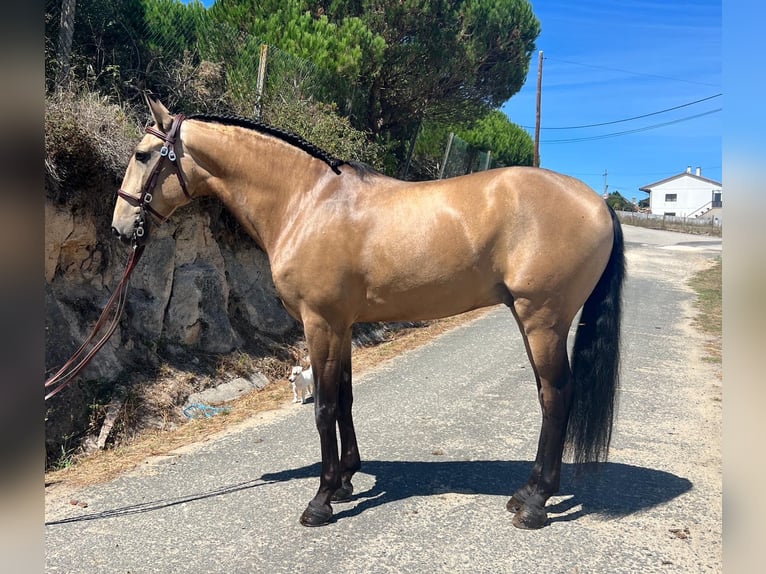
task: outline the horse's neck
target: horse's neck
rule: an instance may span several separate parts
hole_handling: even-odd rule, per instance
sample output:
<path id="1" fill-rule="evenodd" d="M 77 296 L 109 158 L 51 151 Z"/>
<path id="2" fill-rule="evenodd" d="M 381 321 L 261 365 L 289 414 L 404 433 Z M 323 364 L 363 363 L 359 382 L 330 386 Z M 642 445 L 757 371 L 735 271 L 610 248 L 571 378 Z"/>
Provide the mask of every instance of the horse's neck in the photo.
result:
<path id="1" fill-rule="evenodd" d="M 324 165 L 300 149 L 277 138 L 244 128 L 202 123 L 199 132 L 190 144 L 190 150 L 206 172 L 204 193 L 217 196 L 265 251 L 269 253 L 275 244 L 296 194 L 303 193 L 321 177 Z"/>

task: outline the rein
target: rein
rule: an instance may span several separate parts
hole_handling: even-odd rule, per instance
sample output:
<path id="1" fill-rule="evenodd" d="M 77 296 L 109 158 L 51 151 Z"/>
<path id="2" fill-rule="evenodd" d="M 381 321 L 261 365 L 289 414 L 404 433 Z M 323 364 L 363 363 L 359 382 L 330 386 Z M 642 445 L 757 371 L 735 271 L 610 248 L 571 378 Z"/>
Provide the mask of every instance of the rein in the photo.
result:
<path id="1" fill-rule="evenodd" d="M 115 331 L 125 307 L 130 276 L 142 256 L 145 246 L 139 243 L 145 233 L 145 211 L 158 218 L 161 223 L 168 219 L 151 207 L 152 194 L 166 157 L 171 161 L 184 194 L 191 200 L 191 197 L 176 161 L 177 157 L 174 148 L 177 135 L 185 116 L 179 114 L 174 116 L 172 125 L 167 135 L 151 126 L 146 127 L 146 132 L 162 139 L 164 144 L 160 151 L 160 158 L 143 187 L 138 199 L 121 190 L 116 194 L 134 207 L 140 207 L 132 240 L 133 250 L 123 275 L 87 339 L 67 362 L 52 376 L 45 381 L 44 389 L 50 389 L 45 396 L 45 400 L 50 399 L 71 384 L 79 373 L 86 367 Z M 108 325 L 103 335 L 88 349 L 105 325 Z"/>
<path id="2" fill-rule="evenodd" d="M 135 245 L 123 275 L 115 290 L 107 303 L 90 335 L 82 345 L 59 371 L 49 378 L 45 383 L 45 389 L 52 388 L 45 396 L 46 401 L 71 384 L 75 378 L 90 362 L 95 355 L 103 346 L 111 336 L 118 325 L 127 300 L 127 292 L 130 275 L 140 259 L 145 247 L 141 245 Z M 94 342 L 100 330 L 109 321 L 108 326 L 104 334 L 88 352 L 89 343 Z M 113 316 L 109 319 L 114 309 Z"/>

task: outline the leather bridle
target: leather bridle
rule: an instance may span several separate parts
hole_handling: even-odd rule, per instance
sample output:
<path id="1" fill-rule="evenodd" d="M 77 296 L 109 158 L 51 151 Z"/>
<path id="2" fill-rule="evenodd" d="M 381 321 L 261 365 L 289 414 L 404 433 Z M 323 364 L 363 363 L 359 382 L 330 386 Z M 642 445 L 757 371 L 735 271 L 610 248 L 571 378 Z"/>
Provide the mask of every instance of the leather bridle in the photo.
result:
<path id="1" fill-rule="evenodd" d="M 137 198 L 120 189 L 117 192 L 118 197 L 122 198 L 132 206 L 140 208 L 136 221 L 132 240 L 133 246 L 138 245 L 146 232 L 146 222 L 145 213 L 149 213 L 158 219 L 161 224 L 168 220 L 168 216 L 163 215 L 152 207 L 153 192 L 165 163 L 166 158 L 171 162 L 182 190 L 188 199 L 192 199 L 184 179 L 181 173 L 174 147 L 182 123 L 185 119 L 184 114 L 176 114 L 173 118 L 171 127 L 166 134 L 152 126 L 146 126 L 145 131 L 163 140 L 164 144 L 160 151 L 160 157 L 141 190 L 140 196 Z"/>
<path id="2" fill-rule="evenodd" d="M 72 383 L 76 377 L 87 365 L 108 340 L 117 328 L 127 300 L 127 293 L 130 275 L 138 263 L 145 248 L 140 242 L 146 231 L 146 212 L 156 217 L 161 223 L 167 221 L 168 217 L 157 212 L 151 205 L 153 192 L 166 158 L 171 162 L 184 194 L 192 200 L 182 176 L 174 148 L 181 124 L 186 117 L 182 114 L 175 115 L 170 129 L 166 134 L 151 126 L 146 127 L 146 132 L 163 140 L 164 144 L 160 151 L 160 158 L 145 183 L 138 198 L 133 197 L 121 189 L 117 191 L 118 196 L 128 202 L 131 206 L 140 208 L 132 239 L 132 252 L 124 273 L 120 281 L 106 305 L 88 338 L 65 364 L 53 375 L 46 380 L 44 386 L 46 390 L 50 389 L 45 396 L 45 400 L 50 399 Z M 97 338 L 101 330 L 105 331 L 101 337 Z"/>

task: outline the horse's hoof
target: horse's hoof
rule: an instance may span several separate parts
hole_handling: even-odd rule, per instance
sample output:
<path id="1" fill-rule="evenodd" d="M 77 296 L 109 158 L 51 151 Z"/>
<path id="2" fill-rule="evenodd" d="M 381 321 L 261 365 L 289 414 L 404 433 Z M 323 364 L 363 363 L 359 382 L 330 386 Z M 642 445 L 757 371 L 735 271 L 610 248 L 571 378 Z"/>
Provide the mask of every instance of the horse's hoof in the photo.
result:
<path id="1" fill-rule="evenodd" d="M 512 524 L 516 527 L 522 529 L 539 529 L 546 525 L 548 518 L 547 514 L 545 510 L 539 509 L 527 505 L 521 507 L 516 513 L 512 520 Z"/>
<path id="2" fill-rule="evenodd" d="M 338 503 L 350 502 L 353 492 L 353 487 L 351 482 L 344 484 L 336 490 L 331 499 L 331 502 L 340 502 Z"/>
<path id="3" fill-rule="evenodd" d="M 523 507 L 524 501 L 520 499 L 514 494 L 509 500 L 506 505 L 507 510 L 512 513 L 517 513 Z"/>
<path id="4" fill-rule="evenodd" d="M 300 517 L 300 522 L 303 526 L 312 527 L 322 526 L 330 523 L 333 516 L 332 508 L 328 505 L 324 506 L 315 506 L 310 503 L 309 504 Z"/>

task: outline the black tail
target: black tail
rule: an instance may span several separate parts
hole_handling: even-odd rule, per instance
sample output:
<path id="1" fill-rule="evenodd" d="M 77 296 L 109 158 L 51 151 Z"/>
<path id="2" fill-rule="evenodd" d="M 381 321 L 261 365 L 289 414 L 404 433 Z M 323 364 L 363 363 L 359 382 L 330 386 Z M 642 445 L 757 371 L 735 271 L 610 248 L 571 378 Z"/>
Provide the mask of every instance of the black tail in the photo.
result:
<path id="1" fill-rule="evenodd" d="M 606 461 L 610 444 L 619 382 L 620 354 L 621 294 L 625 271 L 624 245 L 621 225 L 614 211 L 610 208 L 614 232 L 612 252 L 603 274 L 583 307 L 575 338 L 572 356 L 572 368 L 574 389 L 566 437 L 567 450 L 572 453 L 573 462 L 580 463 Z"/>

